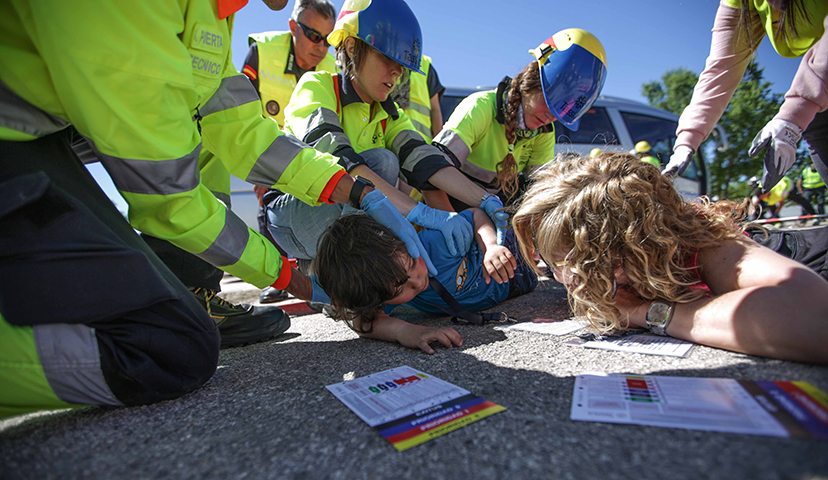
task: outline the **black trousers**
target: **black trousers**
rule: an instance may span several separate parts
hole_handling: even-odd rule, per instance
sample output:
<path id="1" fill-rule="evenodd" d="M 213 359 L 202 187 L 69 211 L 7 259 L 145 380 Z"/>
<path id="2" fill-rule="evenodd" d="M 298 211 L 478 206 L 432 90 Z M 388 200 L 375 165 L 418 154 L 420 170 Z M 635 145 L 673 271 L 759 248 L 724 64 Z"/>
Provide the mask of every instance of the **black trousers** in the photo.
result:
<path id="1" fill-rule="evenodd" d="M 136 233 L 100 188 L 70 147 L 72 128 L 29 142 L 0 141 L 0 311 L 8 323 L 20 326 L 59 323 L 84 324 L 94 328 L 104 377 L 113 394 L 125 405 L 143 404 L 176 397 L 202 386 L 215 373 L 219 350 L 219 334 L 214 322 L 194 297 Z"/>
<path id="2" fill-rule="evenodd" d="M 828 226 L 796 230 L 768 230 L 767 235 L 758 228 L 751 228 L 746 231 L 754 241 L 784 256 L 800 262 L 815 271 L 823 278 L 828 280 Z"/>

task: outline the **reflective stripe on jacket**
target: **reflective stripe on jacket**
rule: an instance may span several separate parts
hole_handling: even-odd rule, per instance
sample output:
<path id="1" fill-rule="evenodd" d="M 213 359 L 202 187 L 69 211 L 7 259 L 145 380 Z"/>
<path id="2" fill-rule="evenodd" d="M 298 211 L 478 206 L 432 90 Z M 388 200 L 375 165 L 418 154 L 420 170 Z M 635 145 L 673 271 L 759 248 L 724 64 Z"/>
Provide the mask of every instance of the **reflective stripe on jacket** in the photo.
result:
<path id="1" fill-rule="evenodd" d="M 274 187 L 293 194 L 307 203 L 316 204 L 328 181 L 341 169 L 332 156 L 319 153 L 281 132 L 273 121 L 263 118 L 257 93 L 246 77 L 236 72 L 230 61 L 232 18 L 218 20 L 216 0 L 202 0 L 173 4 L 160 0 L 100 3 L 14 0 L 0 5 L 0 139 L 19 140 L 46 135 L 70 123 L 88 139 L 129 206 L 129 221 L 136 229 L 166 240 L 259 287 L 272 284 L 281 271 L 281 257 L 273 245 L 224 207 L 200 180 L 199 157 L 203 150 L 217 156 L 229 172 L 254 184 Z"/>
<path id="2" fill-rule="evenodd" d="M 496 90 L 475 93 L 462 100 L 445 124 L 442 131 L 432 140 L 449 148 L 460 162 L 460 170 L 468 176 L 485 185 L 490 185 L 496 177 L 496 165 L 504 159 L 508 152 L 508 143 L 505 133 L 505 126 L 496 120 L 497 112 Z M 555 146 L 555 135 L 553 130 L 547 133 L 541 133 L 531 138 L 517 141 L 513 155 L 517 164 L 517 172 L 523 171 L 528 166 L 541 165 L 553 159 Z"/>
<path id="3" fill-rule="evenodd" d="M 263 115 L 274 118 L 280 126 L 284 127 L 284 109 L 288 103 L 298 80 L 295 74 L 290 72 L 293 68 L 287 65 L 290 55 L 292 40 L 291 32 L 267 32 L 251 34 L 248 39 L 249 44 L 256 43 L 258 52 L 258 68 L 259 92 L 262 104 Z M 334 57 L 328 52 L 325 57 L 314 70 L 335 73 L 336 69 Z"/>
<path id="4" fill-rule="evenodd" d="M 411 72 L 410 77 L 410 94 L 409 105 L 404 111 L 411 121 L 415 129 L 422 134 L 427 141 L 431 140 L 432 136 L 431 125 L 432 127 L 431 114 L 431 99 L 428 88 L 428 76 L 431 65 L 431 58 L 423 54 L 422 58 L 421 69 L 426 74 L 424 75 L 415 72 Z"/>
<path id="5" fill-rule="evenodd" d="M 349 79 L 343 75 L 333 75 L 322 72 L 308 72 L 301 78 L 285 111 L 286 131 L 320 150 L 338 155 L 343 165 L 349 171 L 364 162 L 358 153 L 373 148 L 384 148 L 393 152 L 400 160 L 401 170 L 411 185 L 419 189 L 438 170 L 450 165 L 440 151 L 428 144 L 414 128 L 407 116 L 389 99 L 382 103 L 367 104 L 358 97 Z M 337 96 L 335 82 L 338 78 L 341 95 Z"/>

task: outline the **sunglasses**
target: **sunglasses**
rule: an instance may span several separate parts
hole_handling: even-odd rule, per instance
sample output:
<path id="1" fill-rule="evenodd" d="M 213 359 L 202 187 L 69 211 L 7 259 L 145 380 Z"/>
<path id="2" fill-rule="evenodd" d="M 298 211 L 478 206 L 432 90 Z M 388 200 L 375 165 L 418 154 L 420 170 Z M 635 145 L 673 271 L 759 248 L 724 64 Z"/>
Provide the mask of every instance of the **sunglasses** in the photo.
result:
<path id="1" fill-rule="evenodd" d="M 327 36 L 323 35 L 319 32 L 309 27 L 298 21 L 295 22 L 299 25 L 302 29 L 304 36 L 313 43 L 324 42 L 325 47 L 330 47 L 330 43 L 326 40 Z"/>

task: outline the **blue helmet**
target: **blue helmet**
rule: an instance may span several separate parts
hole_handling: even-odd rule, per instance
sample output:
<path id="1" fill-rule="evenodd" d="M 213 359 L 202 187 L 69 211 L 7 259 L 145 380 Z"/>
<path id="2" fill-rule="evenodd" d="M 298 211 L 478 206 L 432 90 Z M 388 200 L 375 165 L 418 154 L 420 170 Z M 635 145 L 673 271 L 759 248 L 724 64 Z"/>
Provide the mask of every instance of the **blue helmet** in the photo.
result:
<path id="1" fill-rule="evenodd" d="M 416 72 L 424 74 L 420 69 L 422 57 L 422 33 L 415 15 L 403 0 L 346 0 L 338 17 L 334 29 L 328 37 L 329 43 L 337 48 L 346 37 L 356 36 L 386 56 L 394 60 L 404 67 Z"/>
<path id="2" fill-rule="evenodd" d="M 586 113 L 600 94 L 607 75 L 606 56 L 603 46 L 595 36 L 581 29 L 572 28 L 558 32 L 530 52 L 538 61 L 541 83 L 547 105 L 554 116 L 563 124 L 572 130 L 577 130 L 582 116 Z"/>

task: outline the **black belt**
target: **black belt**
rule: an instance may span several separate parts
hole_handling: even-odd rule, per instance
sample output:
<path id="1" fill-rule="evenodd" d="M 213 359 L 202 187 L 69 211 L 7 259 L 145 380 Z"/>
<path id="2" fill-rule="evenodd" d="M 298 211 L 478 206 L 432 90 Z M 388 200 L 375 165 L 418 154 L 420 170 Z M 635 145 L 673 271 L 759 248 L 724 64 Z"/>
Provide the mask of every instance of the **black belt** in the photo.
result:
<path id="1" fill-rule="evenodd" d="M 492 312 L 474 313 L 467 310 L 459 304 L 456 300 L 442 285 L 435 277 L 429 277 L 429 284 L 447 304 L 450 308 L 445 308 L 440 305 L 433 305 L 448 315 L 452 316 L 451 321 L 456 324 L 469 324 L 482 325 L 488 322 L 509 323 L 513 323 L 516 321 L 503 312 Z"/>

